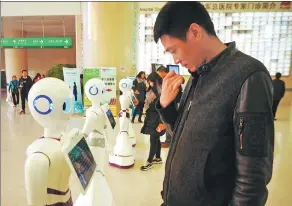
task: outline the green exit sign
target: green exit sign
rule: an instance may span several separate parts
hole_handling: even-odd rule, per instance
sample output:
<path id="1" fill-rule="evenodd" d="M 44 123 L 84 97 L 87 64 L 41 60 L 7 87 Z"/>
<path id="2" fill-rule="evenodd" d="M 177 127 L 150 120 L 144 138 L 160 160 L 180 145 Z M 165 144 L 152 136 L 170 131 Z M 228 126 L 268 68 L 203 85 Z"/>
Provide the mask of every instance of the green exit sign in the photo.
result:
<path id="1" fill-rule="evenodd" d="M 72 38 L 70 37 L 46 37 L 42 38 L 1 38 L 0 41 L 0 47 L 3 48 L 72 48 Z"/>

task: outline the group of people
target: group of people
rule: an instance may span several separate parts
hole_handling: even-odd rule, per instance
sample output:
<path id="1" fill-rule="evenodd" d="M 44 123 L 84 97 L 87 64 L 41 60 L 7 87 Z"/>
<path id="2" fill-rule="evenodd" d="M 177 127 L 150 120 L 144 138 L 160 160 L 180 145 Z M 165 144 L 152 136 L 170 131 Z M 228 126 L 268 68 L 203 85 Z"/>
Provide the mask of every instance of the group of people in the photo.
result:
<path id="1" fill-rule="evenodd" d="M 141 71 L 133 82 L 133 90 L 137 100 L 137 104 L 134 106 L 134 110 L 132 118 L 132 122 L 134 123 L 136 115 L 139 114 L 139 117 L 138 121 L 143 124 L 141 131 L 142 134 L 150 135 L 150 149 L 149 154 L 147 160 L 143 166 L 141 166 L 141 171 L 146 171 L 153 167 L 153 164 L 158 164 L 162 163 L 161 154 L 161 145 L 160 137 L 166 133 L 166 142 L 164 142 L 164 147 L 168 147 L 170 143 L 171 136 L 166 130 L 167 126 L 162 122 L 157 110 L 155 106 L 161 94 L 161 90 L 163 79 L 167 75 L 168 71 L 164 66 L 160 66 L 157 71 L 152 73 L 146 78 L 145 72 Z M 182 92 L 181 86 L 180 91 L 177 96 L 175 101 L 178 105 Z M 144 122 L 141 120 L 144 108 L 146 110 Z"/>
<path id="2" fill-rule="evenodd" d="M 43 78 L 45 78 L 45 75 L 42 75 L 38 73 L 37 74 L 33 80 L 31 78 L 28 74 L 27 70 L 22 70 L 22 75 L 20 79 L 18 81 L 16 75 L 13 75 L 12 80 L 9 82 L 8 87 L 8 91 L 11 95 L 14 106 L 15 108 L 19 103 L 19 95 L 21 98 L 21 110 L 20 114 L 25 114 L 25 101 L 27 101 L 29 92 L 32 85 L 38 81 Z"/>

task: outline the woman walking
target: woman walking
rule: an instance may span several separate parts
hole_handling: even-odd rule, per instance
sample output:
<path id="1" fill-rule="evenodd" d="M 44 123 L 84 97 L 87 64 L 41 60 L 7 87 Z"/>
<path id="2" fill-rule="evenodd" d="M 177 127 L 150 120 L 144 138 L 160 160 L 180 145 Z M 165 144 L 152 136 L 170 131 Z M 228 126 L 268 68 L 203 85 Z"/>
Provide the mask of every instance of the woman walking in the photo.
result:
<path id="1" fill-rule="evenodd" d="M 141 168 L 142 171 L 146 171 L 152 168 L 153 164 L 160 164 L 162 163 L 161 154 L 161 145 L 160 138 L 165 132 L 166 127 L 165 126 L 162 122 L 160 118 L 160 116 L 155 107 L 155 105 L 159 98 L 160 94 L 159 87 L 161 86 L 161 82 L 159 79 L 160 77 L 156 74 L 158 73 L 154 72 L 149 75 L 147 79 L 149 83 L 150 87 L 149 93 L 145 101 L 146 115 L 144 123 L 140 133 L 150 135 L 150 149 L 148 158 L 146 162 Z"/>

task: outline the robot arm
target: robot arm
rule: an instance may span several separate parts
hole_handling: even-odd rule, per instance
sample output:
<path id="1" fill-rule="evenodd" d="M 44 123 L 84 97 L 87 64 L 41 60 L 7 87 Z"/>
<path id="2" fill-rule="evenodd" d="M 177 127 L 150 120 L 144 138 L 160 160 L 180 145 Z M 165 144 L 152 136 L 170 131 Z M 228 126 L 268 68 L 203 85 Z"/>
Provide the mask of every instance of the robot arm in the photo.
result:
<path id="1" fill-rule="evenodd" d="M 42 206 L 46 205 L 47 195 L 47 187 L 48 171 L 50 164 L 50 160 L 42 153 L 34 153 L 26 160 L 25 167 L 25 184 L 27 196 L 28 204 L 30 206 Z"/>

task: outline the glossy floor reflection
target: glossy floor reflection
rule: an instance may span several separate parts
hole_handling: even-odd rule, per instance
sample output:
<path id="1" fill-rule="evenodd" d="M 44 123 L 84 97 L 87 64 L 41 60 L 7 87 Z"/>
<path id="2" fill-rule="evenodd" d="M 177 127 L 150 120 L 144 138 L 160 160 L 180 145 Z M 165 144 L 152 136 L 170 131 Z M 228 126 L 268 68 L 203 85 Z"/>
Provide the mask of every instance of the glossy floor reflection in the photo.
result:
<path id="1" fill-rule="evenodd" d="M 1 205 L 6 206 L 22 206 L 27 205 L 24 186 L 24 172 L 25 152 L 27 147 L 33 140 L 42 135 L 42 129 L 33 119 L 30 114 L 19 116 L 20 108 L 14 108 L 9 105 L 2 98 L 1 111 Z M 141 125 L 136 123 L 134 129 L 137 135 L 137 145 L 135 149 L 136 161 L 134 168 L 126 170 L 114 168 L 107 165 L 106 170 L 107 181 L 109 182 L 116 206 L 159 206 L 161 203 L 160 194 L 164 172 L 164 165 L 155 165 L 150 171 L 142 172 L 139 168 L 144 162 L 147 157 L 149 149 L 149 137 L 139 134 Z M 292 205 L 292 197 L 291 193 L 292 181 L 292 109 L 288 107 L 280 107 L 278 114 L 278 121 L 275 122 L 276 127 L 274 172 L 272 180 L 269 186 L 269 195 L 268 206 L 287 206 Z M 69 123 L 70 127 L 82 127 L 82 118 L 73 117 Z M 71 182 L 73 199 L 76 199 L 79 192 L 75 179 L 72 178 Z M 110 141 L 114 142 L 118 129 L 110 133 Z M 163 149 L 162 156 L 164 161 L 167 154 L 167 149 Z"/>

